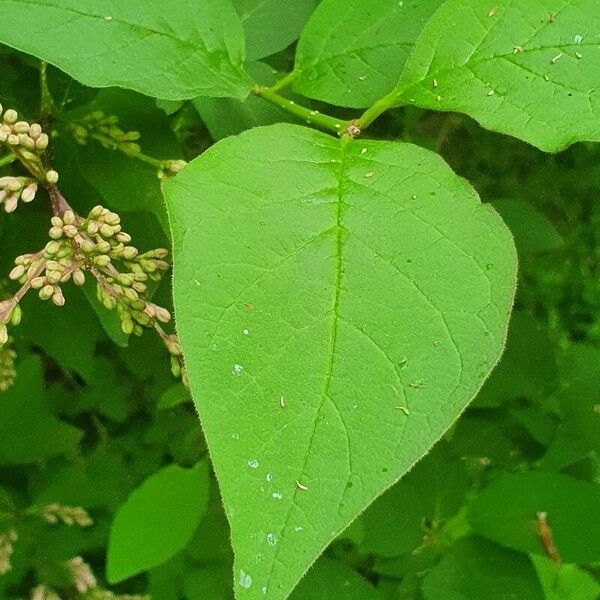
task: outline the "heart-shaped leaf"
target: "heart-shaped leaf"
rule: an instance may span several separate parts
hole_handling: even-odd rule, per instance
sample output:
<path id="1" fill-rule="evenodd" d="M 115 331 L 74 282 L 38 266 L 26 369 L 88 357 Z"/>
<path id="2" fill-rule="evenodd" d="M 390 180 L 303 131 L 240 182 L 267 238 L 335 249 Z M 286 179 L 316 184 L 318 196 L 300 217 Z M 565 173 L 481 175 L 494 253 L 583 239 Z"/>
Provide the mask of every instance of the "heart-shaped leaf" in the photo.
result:
<path id="1" fill-rule="evenodd" d="M 303 127 L 283 124 L 253 130 L 218 143 L 165 185 L 174 239 L 174 288 L 176 312 L 195 402 L 202 421 L 230 523 L 236 560 L 235 585 L 238 598 L 278 600 L 286 597 L 326 545 L 370 503 L 415 464 L 463 411 L 501 355 L 515 286 L 516 258 L 511 236 L 496 213 L 435 154 L 412 145 L 389 142 L 341 140 Z"/>
<path id="2" fill-rule="evenodd" d="M 523 2 L 508 0 L 448 0 L 431 18 L 418 39 L 395 92 L 397 100 L 436 110 L 463 112 L 473 117 L 485 127 L 520 138 L 546 151 L 557 151 L 577 141 L 600 141 L 600 16 L 597 0 L 534 0 Z"/>

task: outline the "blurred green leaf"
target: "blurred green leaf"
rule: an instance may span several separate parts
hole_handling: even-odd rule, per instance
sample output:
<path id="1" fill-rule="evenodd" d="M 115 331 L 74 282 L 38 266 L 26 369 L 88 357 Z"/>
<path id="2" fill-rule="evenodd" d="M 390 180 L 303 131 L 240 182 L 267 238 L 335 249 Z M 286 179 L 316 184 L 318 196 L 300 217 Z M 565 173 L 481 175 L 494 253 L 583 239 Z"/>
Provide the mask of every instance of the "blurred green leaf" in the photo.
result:
<path id="1" fill-rule="evenodd" d="M 534 567 L 527 556 L 501 547 L 477 537 L 459 539 L 448 551 L 437 566 L 430 570 L 426 575 L 422 585 L 422 589 L 425 600 L 544 600 L 544 593 L 538 581 Z"/>
<path id="2" fill-rule="evenodd" d="M 557 565 L 545 557 L 537 555 L 531 555 L 531 559 L 536 569 L 545 594 L 545 600 L 598 600 L 600 596 L 600 585 L 595 578 L 575 565 Z"/>
<path id="3" fill-rule="evenodd" d="M 376 589 L 364 578 L 347 565 L 322 557 L 308 572 L 291 595 L 289 600 L 383 600 Z"/>
<path id="4" fill-rule="evenodd" d="M 59 420 L 50 413 L 46 401 L 41 363 L 38 358 L 28 357 L 19 364 L 19 371 L 15 384 L 5 392 L 0 393 L 1 408 L 0 413 L 0 465 L 22 465 L 35 463 L 74 451 L 83 434 L 80 430 Z"/>
<path id="5" fill-rule="evenodd" d="M 563 240 L 553 224 L 543 213 L 530 203 L 511 199 L 498 199 L 491 203 L 500 214 L 512 232 L 519 254 L 541 252 L 553 250 L 563 245 Z"/>
<path id="6" fill-rule="evenodd" d="M 522 473 L 504 474 L 477 495 L 469 506 L 468 519 L 476 532 L 507 547 L 524 552 L 541 554 L 545 553 L 538 526 L 538 513 L 546 513 L 548 523 L 552 531 L 554 542 L 563 561 L 569 563 L 592 563 L 600 560 L 600 486 L 557 473 L 532 471 Z"/>
<path id="7" fill-rule="evenodd" d="M 129 497 L 117 513 L 112 526 L 108 550 L 107 576 L 110 582 L 117 582 L 161 564 L 173 556 L 189 542 L 207 507 L 209 494 L 208 465 L 203 461 L 191 469 L 183 469 L 176 465 L 165 467 L 147 479 Z"/>
<path id="8" fill-rule="evenodd" d="M 530 315 L 522 311 L 516 310 L 512 313 L 504 355 L 476 397 L 474 405 L 478 407 L 497 407 L 509 400 L 517 398 L 538 399 L 545 397 L 558 386 L 557 377 L 557 366 L 554 347 L 548 335 L 546 328 Z"/>
<path id="9" fill-rule="evenodd" d="M 438 527 L 442 522 L 455 514 L 463 503 L 469 484 L 464 465 L 460 462 L 448 456 L 445 443 L 439 444 L 403 478 L 374 502 L 361 517 L 364 530 L 360 547 L 363 552 L 374 554 L 380 557 L 394 557 L 413 550 L 424 544 L 428 529 L 433 526 Z"/>
<path id="10" fill-rule="evenodd" d="M 563 387 L 558 396 L 566 427 L 571 436 L 585 442 L 588 447 L 600 453 L 600 349 L 582 344 L 573 346 L 561 356 L 560 370 Z"/>

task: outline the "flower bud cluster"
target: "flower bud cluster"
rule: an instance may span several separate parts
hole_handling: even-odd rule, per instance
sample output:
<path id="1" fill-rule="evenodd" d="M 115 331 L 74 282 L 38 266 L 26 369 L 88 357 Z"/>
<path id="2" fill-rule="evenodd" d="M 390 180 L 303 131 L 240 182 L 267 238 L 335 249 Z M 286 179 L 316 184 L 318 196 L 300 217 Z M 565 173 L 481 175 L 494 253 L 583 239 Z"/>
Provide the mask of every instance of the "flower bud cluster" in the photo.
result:
<path id="1" fill-rule="evenodd" d="M 0 392 L 3 392 L 9 389 L 14 383 L 16 376 L 15 364 L 16 354 L 15 350 L 8 344 L 4 344 L 0 349 Z"/>
<path id="2" fill-rule="evenodd" d="M 66 563 L 72 577 L 74 586 L 81 595 L 91 589 L 96 588 L 97 582 L 90 566 L 84 561 L 82 557 L 78 556 L 71 559 Z"/>
<path id="3" fill-rule="evenodd" d="M 0 350 L 9 340 L 7 325 L 12 325 L 17 326 L 20 322 L 22 317 L 22 313 L 19 305 L 11 298 L 9 298 L 0 302 Z"/>
<path id="4" fill-rule="evenodd" d="M 140 133 L 135 131 L 125 132 L 118 125 L 118 117 L 114 116 L 107 116 L 103 111 L 95 111 L 85 116 L 80 122 L 70 124 L 71 132 L 77 142 L 82 145 L 86 145 L 90 137 L 99 141 L 105 148 L 113 150 L 119 150 L 130 156 L 140 155 L 141 149 L 137 142 L 140 138 Z"/>
<path id="5" fill-rule="evenodd" d="M 183 358 L 183 354 L 179 340 L 177 336 L 173 334 L 169 335 L 165 334 L 162 337 L 164 343 L 170 355 L 171 366 L 171 370 L 174 376 L 181 379 L 185 386 L 189 386 L 189 383 Z"/>
<path id="6" fill-rule="evenodd" d="M 6 176 L 0 178 L 0 203 L 3 203 L 5 212 L 9 213 L 14 211 L 17 207 L 19 199 L 26 203 L 31 202 L 35 197 L 38 187 L 37 183 L 31 177 L 18 177 Z"/>
<path id="7" fill-rule="evenodd" d="M 13 553 L 13 544 L 17 541 L 18 537 L 17 533 L 12 529 L 0 534 L 0 575 L 3 575 L 9 572 L 13 568 L 10 560 Z"/>
<path id="8" fill-rule="evenodd" d="M 43 132 L 41 126 L 35 122 L 31 124 L 23 120 L 19 120 L 17 111 L 10 109 L 4 110 L 0 103 L 0 116 L 2 119 L 0 123 L 0 142 L 6 143 L 10 147 L 37 155 L 43 153 L 46 149 L 49 143 L 49 136 Z"/>
<path id="9" fill-rule="evenodd" d="M 61 600 L 61 598 L 51 589 L 44 585 L 38 585 L 32 590 L 31 595 L 31 600 Z"/>
<path id="10" fill-rule="evenodd" d="M 56 503 L 52 503 L 41 508 L 41 516 L 48 524 L 56 524 L 60 522 L 68 526 L 88 527 L 94 524 L 86 510 L 81 507 L 77 507 L 62 505 Z"/>
<path id="11" fill-rule="evenodd" d="M 53 240 L 47 244 L 43 251 L 35 254 L 27 254 L 19 256 L 15 259 L 15 266 L 9 274 L 10 278 L 18 281 L 23 285 L 27 284 L 32 288 L 38 290 L 39 297 L 43 300 L 51 299 L 56 306 L 64 306 L 65 300 L 61 286 L 72 278 L 77 283 L 80 279 L 76 274 L 79 270 L 73 246 L 69 243 L 57 242 Z"/>

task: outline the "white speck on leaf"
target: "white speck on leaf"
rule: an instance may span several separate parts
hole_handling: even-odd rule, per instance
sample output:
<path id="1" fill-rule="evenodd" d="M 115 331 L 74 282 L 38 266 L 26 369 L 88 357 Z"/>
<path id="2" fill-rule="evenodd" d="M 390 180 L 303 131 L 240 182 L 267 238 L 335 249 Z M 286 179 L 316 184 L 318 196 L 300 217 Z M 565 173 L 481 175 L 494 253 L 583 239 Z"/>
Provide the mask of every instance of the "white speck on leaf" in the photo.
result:
<path id="1" fill-rule="evenodd" d="M 234 374 L 239 375 L 241 374 L 243 370 L 243 366 L 239 364 L 235 364 L 233 367 L 233 370 Z"/>
<path id="2" fill-rule="evenodd" d="M 254 469 L 258 468 L 259 464 L 259 463 L 256 459 L 252 459 L 248 461 L 248 466 Z"/>
<path id="3" fill-rule="evenodd" d="M 248 329 L 244 329 L 243 331 L 243 335 L 247 336 L 249 335 L 249 331 Z"/>
<path id="4" fill-rule="evenodd" d="M 278 539 L 276 535 L 274 533 L 270 533 L 268 534 L 267 534 L 266 538 L 269 545 L 274 546 L 278 543 Z"/>
<path id="5" fill-rule="evenodd" d="M 265 586 L 263 587 L 262 588 L 262 593 L 265 594 L 267 593 L 267 589 L 269 589 Z"/>
<path id="6" fill-rule="evenodd" d="M 275 499 L 281 500 L 283 498 L 283 494 L 279 492 L 273 492 L 272 497 Z"/>
<path id="7" fill-rule="evenodd" d="M 583 41 L 583 36 L 576 34 L 574 40 L 576 44 L 581 44 Z"/>
<path id="8" fill-rule="evenodd" d="M 104 20 L 108 21 L 112 21 L 113 17 L 109 15 L 108 15 L 104 17 Z"/>
<path id="9" fill-rule="evenodd" d="M 294 529 L 295 532 L 299 532 L 303 531 L 303 527 L 299 526 L 296 526 Z"/>
<path id="10" fill-rule="evenodd" d="M 242 570 L 240 570 L 240 576 L 239 583 L 241 587 L 245 589 L 249 589 L 251 587 L 252 583 L 252 577 L 248 574 L 246 573 Z"/>

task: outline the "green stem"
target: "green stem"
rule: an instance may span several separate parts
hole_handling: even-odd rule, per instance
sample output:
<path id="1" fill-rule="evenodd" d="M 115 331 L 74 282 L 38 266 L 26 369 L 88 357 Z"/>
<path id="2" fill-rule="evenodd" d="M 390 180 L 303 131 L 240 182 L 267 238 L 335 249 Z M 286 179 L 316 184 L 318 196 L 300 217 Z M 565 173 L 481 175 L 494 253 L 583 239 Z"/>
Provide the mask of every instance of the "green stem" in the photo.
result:
<path id="1" fill-rule="evenodd" d="M 266 88 L 258 85 L 252 90 L 256 95 L 268 101 L 289 113 L 299 118 L 309 125 L 313 125 L 321 129 L 334 132 L 339 135 L 343 134 L 350 123 L 341 119 L 338 119 L 315 110 L 311 110 L 281 96 L 277 93 L 273 92 L 271 88 Z"/>
<path id="2" fill-rule="evenodd" d="M 396 105 L 397 98 L 397 94 L 391 93 L 376 101 L 370 108 L 368 108 L 356 122 L 357 127 L 362 131 L 363 131 L 372 123 L 382 114 Z"/>
<path id="3" fill-rule="evenodd" d="M 4 157 L 0 158 L 0 167 L 2 167 L 10 164 L 16 160 L 18 158 L 13 154 L 11 153 Z"/>
<path id="4" fill-rule="evenodd" d="M 282 89 L 286 87 L 295 79 L 298 74 L 296 71 L 292 71 L 279 80 L 273 85 L 267 89 L 272 92 L 277 92 Z"/>

